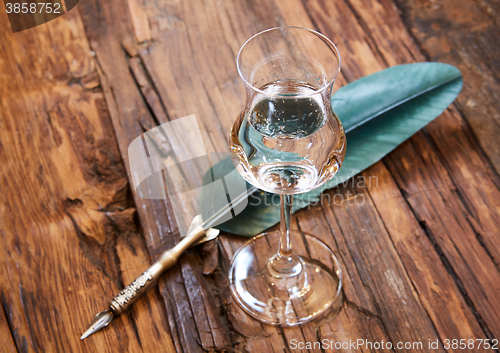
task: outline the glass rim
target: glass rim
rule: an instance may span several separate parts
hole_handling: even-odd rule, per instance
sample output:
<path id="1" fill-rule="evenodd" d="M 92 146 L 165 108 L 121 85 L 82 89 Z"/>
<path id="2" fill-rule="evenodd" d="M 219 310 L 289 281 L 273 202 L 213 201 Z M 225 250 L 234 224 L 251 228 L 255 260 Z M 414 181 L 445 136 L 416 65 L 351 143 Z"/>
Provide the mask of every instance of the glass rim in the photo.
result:
<path id="1" fill-rule="evenodd" d="M 246 46 L 254 39 L 263 34 L 271 31 L 283 29 L 297 29 L 306 31 L 315 35 L 324 41 L 335 55 L 338 60 L 338 64 L 334 74 L 326 83 L 316 90 L 300 95 L 303 96 L 310 96 L 320 94 L 334 83 L 341 69 L 341 56 L 336 44 L 325 35 L 315 30 L 301 26 L 288 25 L 278 26 L 269 28 L 256 33 L 245 40 L 245 42 L 241 45 L 236 58 L 236 63 L 238 74 L 242 80 L 249 88 L 261 94 L 268 95 L 270 94 L 258 88 L 249 82 L 243 73 L 240 64 L 241 55 Z M 281 94 L 275 94 L 279 96 Z M 288 94 L 284 96 L 289 96 Z"/>

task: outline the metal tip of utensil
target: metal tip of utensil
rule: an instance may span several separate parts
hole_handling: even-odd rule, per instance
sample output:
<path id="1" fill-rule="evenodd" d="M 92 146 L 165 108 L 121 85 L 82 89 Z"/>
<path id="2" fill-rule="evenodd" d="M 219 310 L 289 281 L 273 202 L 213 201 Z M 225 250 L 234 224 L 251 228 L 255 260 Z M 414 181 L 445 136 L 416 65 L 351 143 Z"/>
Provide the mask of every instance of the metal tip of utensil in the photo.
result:
<path id="1" fill-rule="evenodd" d="M 93 322 L 89 328 L 84 332 L 80 338 L 81 341 L 98 331 L 109 325 L 109 324 L 113 319 L 114 316 L 112 311 L 108 309 L 97 314 Z"/>

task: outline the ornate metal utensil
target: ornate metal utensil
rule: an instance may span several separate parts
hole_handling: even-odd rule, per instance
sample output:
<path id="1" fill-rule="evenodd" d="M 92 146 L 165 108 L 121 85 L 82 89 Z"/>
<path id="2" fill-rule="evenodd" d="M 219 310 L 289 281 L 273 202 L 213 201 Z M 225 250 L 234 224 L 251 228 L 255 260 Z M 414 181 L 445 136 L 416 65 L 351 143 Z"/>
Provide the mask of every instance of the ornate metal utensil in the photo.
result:
<path id="1" fill-rule="evenodd" d="M 111 301 L 107 309 L 97 314 L 93 322 L 80 338 L 82 340 L 109 325 L 113 318 L 123 312 L 128 308 L 145 292 L 154 284 L 163 272 L 171 267 L 176 263 L 183 252 L 191 246 L 203 242 L 214 239 L 218 236 L 220 231 L 214 228 L 204 229 L 202 225 L 202 221 L 201 216 L 196 216 L 193 220 L 188 234 L 178 243 L 172 248 L 164 252 L 157 261 L 131 283 L 116 295 Z"/>

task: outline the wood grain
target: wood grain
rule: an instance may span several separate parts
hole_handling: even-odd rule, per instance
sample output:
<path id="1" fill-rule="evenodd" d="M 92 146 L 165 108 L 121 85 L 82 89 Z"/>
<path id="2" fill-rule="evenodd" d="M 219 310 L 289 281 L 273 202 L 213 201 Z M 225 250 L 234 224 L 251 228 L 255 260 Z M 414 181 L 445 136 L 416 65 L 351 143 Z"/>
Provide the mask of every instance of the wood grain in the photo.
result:
<path id="1" fill-rule="evenodd" d="M 94 313 L 103 309 L 106 302 L 122 285 L 151 262 L 135 220 L 135 209 L 128 189 L 127 180 L 110 121 L 93 54 L 89 47 L 78 12 L 73 12 L 36 29 L 14 34 L 9 31 L 6 17 L 1 18 L 1 80 L 0 158 L 1 162 L 0 231 L 2 242 L 0 261 L 2 270 L 1 291 L 3 314 L 2 327 L 9 327 L 14 346 L 2 351 L 37 352 L 93 352 L 97 350 L 109 352 L 140 351 L 142 346 L 152 348 L 143 335 L 145 331 L 168 343 L 166 317 L 157 293 L 153 292 L 130 313 L 119 319 L 106 335 L 84 343 L 79 342 L 79 336 L 89 323 Z M 10 341 L 1 339 L 7 345 Z"/>
<path id="2" fill-rule="evenodd" d="M 0 170 L 1 186 L 0 202 L 1 268 L 1 338 L 10 351 L 31 352 L 103 351 L 144 352 L 223 352 L 295 352 L 290 342 L 367 338 L 372 341 L 424 341 L 430 339 L 499 337 L 499 193 L 496 89 L 499 81 L 486 39 L 495 35 L 495 2 L 443 1 L 436 5 L 432 2 L 348 0 L 199 1 L 83 0 L 72 12 L 39 28 L 14 35 L 5 30 L 0 34 L 1 68 Z M 79 334 L 119 288 L 139 274 L 156 256 L 179 239 L 170 200 L 146 200 L 128 189 L 128 145 L 136 136 L 163 122 L 195 113 L 214 150 L 225 151 L 227 132 L 243 106 L 245 96 L 233 62 L 240 44 L 255 31 L 282 24 L 302 25 L 322 31 L 339 45 L 344 65 L 337 87 L 392 65 L 437 58 L 458 65 L 465 75 L 465 88 L 456 105 L 377 164 L 360 174 L 367 183 L 348 183 L 326 193 L 320 205 L 298 212 L 293 229 L 318 236 L 338 253 L 345 274 L 344 305 L 340 312 L 302 327 L 282 329 L 263 325 L 247 316 L 230 298 L 226 276 L 231 256 L 245 239 L 224 235 L 215 243 L 188 251 L 178 266 L 167 273 L 154 291 L 104 331 L 79 343 Z M 462 42 L 479 43 L 479 52 Z M 2 29 L 8 29 L 7 19 L 0 20 Z"/>
<path id="3" fill-rule="evenodd" d="M 482 151 L 498 173 L 500 172 L 500 148 L 497 142 L 500 131 L 500 99 L 499 95 L 500 77 L 498 58 L 500 54 L 500 50 L 496 44 L 500 31 L 498 20 L 498 13 L 500 9 L 500 2 L 494 1 L 461 2 L 457 7 L 455 1 L 423 2 L 402 1 L 396 0 L 402 12 L 403 21 L 410 30 L 419 46 L 420 51 L 427 59 L 447 62 L 457 66 L 461 71 L 464 77 L 464 84 L 463 93 L 458 98 L 456 106 L 463 115 L 465 122 L 469 124 L 475 141 L 482 147 Z"/>

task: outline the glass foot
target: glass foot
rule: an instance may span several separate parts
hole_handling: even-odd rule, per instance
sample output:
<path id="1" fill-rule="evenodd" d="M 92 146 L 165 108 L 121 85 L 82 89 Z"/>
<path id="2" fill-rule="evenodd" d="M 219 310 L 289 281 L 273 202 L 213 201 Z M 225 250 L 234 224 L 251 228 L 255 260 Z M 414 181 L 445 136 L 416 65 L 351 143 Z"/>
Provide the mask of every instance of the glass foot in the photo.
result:
<path id="1" fill-rule="evenodd" d="M 292 232 L 291 241 L 294 245 L 294 256 L 289 259 L 294 262 L 294 269 L 289 275 L 285 276 L 272 270 L 272 262 L 276 260 L 275 254 L 279 247 L 280 233 L 263 233 L 253 238 L 238 250 L 233 258 L 229 273 L 230 286 L 232 294 L 235 299 L 247 313 L 258 320 L 271 325 L 292 326 L 303 324 L 320 316 L 341 305 L 342 273 L 338 262 L 332 250 L 324 243 L 314 236 L 297 232 Z"/>

